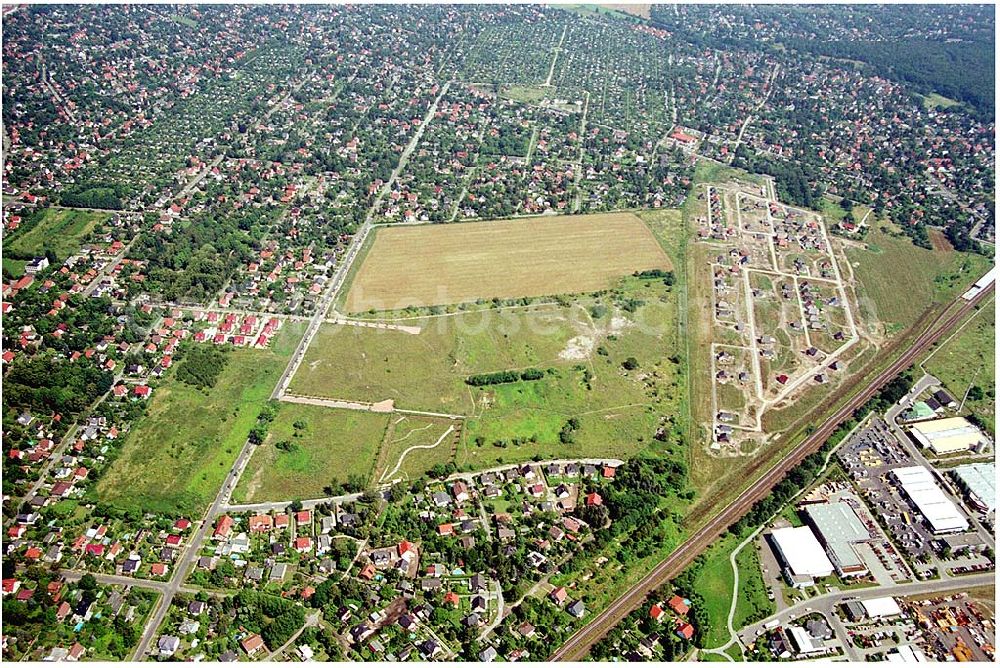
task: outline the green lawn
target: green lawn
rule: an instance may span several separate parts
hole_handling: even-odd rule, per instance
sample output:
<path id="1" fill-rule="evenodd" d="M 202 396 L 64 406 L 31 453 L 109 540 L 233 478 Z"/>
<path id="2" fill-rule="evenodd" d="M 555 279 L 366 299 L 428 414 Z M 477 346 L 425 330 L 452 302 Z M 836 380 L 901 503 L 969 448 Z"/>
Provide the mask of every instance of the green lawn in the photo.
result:
<path id="1" fill-rule="evenodd" d="M 171 375 L 155 389 L 148 412 L 134 427 L 119 456 L 97 486 L 98 497 L 121 506 L 168 514 L 198 515 L 215 496 L 282 372 L 304 330 L 304 323 L 286 322 L 268 350 L 235 349 L 228 356 L 228 363 L 213 388 L 203 392 L 178 381 Z"/>
<path id="2" fill-rule="evenodd" d="M 2 260 L 2 268 L 11 276 L 15 278 L 19 278 L 24 275 L 25 267 L 28 261 L 26 260 L 20 260 L 4 257 Z"/>
<path id="3" fill-rule="evenodd" d="M 709 620 L 708 628 L 704 630 L 704 643 L 707 648 L 718 647 L 729 640 L 727 621 L 732 600 L 733 586 L 733 572 L 728 557 L 741 540 L 728 532 L 723 537 L 712 544 L 704 554 L 704 563 L 699 570 L 694 587 L 703 598 L 706 612 Z"/>
<path id="4" fill-rule="evenodd" d="M 990 261 L 984 256 L 947 250 L 930 250 L 914 246 L 908 237 L 885 232 L 881 228 L 885 223 L 874 224 L 866 239 L 867 249 L 852 247 L 847 249 L 847 256 L 861 285 L 860 295 L 863 309 L 862 317 L 876 317 L 884 323 L 890 332 L 906 329 L 916 323 L 921 316 L 931 306 L 943 303 L 962 292 L 989 269 Z"/>
<path id="5" fill-rule="evenodd" d="M 923 363 L 924 368 L 942 381 L 954 397 L 961 401 L 972 383 L 983 391 L 983 398 L 978 400 L 970 399 L 965 402 L 965 409 L 980 417 L 989 427 L 990 431 L 995 434 L 995 299 L 991 298 L 968 319 L 959 332 L 934 350 Z"/>
<path id="6" fill-rule="evenodd" d="M 234 498 L 237 502 L 277 501 L 295 498 L 307 499 L 324 497 L 324 488 L 333 481 L 346 482 L 351 475 L 368 480 L 389 419 L 389 415 L 362 411 L 346 410 L 282 402 L 266 441 L 257 448 L 237 487 Z M 291 451 L 279 449 L 276 444 L 287 441 L 295 445 Z"/>
<path id="7" fill-rule="evenodd" d="M 37 256 L 44 255 L 47 250 L 51 249 L 60 261 L 79 251 L 84 239 L 97 224 L 106 221 L 111 217 L 111 213 L 82 210 L 49 208 L 45 210 L 42 219 L 30 229 L 5 242 L 5 252 L 18 257 Z"/>

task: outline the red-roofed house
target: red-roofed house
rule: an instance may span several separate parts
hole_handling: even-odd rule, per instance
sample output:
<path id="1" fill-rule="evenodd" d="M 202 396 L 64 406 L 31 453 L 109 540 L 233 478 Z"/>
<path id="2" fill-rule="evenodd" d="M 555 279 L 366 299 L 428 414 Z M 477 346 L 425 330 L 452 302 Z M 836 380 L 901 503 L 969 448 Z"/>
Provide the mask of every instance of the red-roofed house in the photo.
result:
<path id="1" fill-rule="evenodd" d="M 675 595 L 669 600 L 668 605 L 673 611 L 679 615 L 686 615 L 690 609 L 690 602 L 689 600 L 678 595 Z"/>
<path id="2" fill-rule="evenodd" d="M 233 518 L 227 515 L 223 515 L 217 522 L 215 529 L 213 533 L 213 538 L 220 539 L 228 537 L 232 529 L 234 521 Z"/>

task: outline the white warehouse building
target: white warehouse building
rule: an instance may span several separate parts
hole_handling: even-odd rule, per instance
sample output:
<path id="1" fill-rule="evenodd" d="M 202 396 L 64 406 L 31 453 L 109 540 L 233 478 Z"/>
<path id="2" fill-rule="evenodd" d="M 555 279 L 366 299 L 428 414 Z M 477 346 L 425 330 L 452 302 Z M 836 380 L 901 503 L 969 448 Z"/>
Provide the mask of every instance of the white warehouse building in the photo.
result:
<path id="1" fill-rule="evenodd" d="M 893 469 L 892 473 L 906 495 L 924 517 L 935 534 L 943 534 L 964 531 L 969 528 L 969 523 L 958 508 L 944 493 L 929 470 L 922 466 L 912 466 Z"/>
<path id="2" fill-rule="evenodd" d="M 791 585 L 800 587 L 813 584 L 815 578 L 829 577 L 834 571 L 834 566 L 809 526 L 778 528 L 771 533 L 771 541 L 785 567 L 785 575 Z"/>

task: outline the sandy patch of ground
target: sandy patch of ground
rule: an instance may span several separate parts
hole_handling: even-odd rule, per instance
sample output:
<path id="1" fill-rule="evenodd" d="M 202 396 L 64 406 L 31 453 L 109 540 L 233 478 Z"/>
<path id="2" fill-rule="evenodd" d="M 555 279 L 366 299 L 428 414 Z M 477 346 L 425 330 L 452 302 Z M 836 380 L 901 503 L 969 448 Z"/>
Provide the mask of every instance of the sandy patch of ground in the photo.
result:
<path id="1" fill-rule="evenodd" d="M 586 331 L 570 339 L 563 350 L 559 354 L 559 358 L 563 360 L 584 360 L 590 358 L 600 340 L 610 335 L 616 335 L 633 325 L 634 323 L 618 314 L 614 314 L 606 326 L 597 326 L 588 317 L 588 321 L 579 323 Z"/>

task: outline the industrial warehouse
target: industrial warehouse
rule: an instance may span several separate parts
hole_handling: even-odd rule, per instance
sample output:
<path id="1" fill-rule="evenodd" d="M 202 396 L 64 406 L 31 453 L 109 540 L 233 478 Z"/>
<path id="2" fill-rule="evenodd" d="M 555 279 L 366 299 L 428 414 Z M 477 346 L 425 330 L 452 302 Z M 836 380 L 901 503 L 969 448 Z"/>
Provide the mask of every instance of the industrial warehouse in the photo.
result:
<path id="1" fill-rule="evenodd" d="M 942 534 L 968 530 L 969 523 L 952 501 L 948 499 L 936 482 L 928 469 L 922 466 L 912 466 L 893 469 L 892 474 L 910 501 L 921 513 L 935 534 Z"/>
<path id="2" fill-rule="evenodd" d="M 803 510 L 807 520 L 824 546 L 840 577 L 860 577 L 868 574 L 869 570 L 863 559 L 855 549 L 854 544 L 871 540 L 871 535 L 852 507 L 845 502 L 808 505 Z"/>
<path id="3" fill-rule="evenodd" d="M 785 577 L 792 586 L 801 587 L 813 585 L 816 579 L 830 576 L 834 571 L 834 567 L 811 529 L 807 526 L 776 529 L 771 533 L 771 540 L 784 566 Z"/>
<path id="4" fill-rule="evenodd" d="M 968 451 L 980 452 L 990 444 L 990 440 L 973 424 L 963 417 L 953 417 L 916 423 L 910 429 L 910 433 L 921 446 L 930 449 L 934 454 L 939 456 Z"/>
<path id="5" fill-rule="evenodd" d="M 970 504 L 978 510 L 986 514 L 995 513 L 995 490 L 996 482 L 995 465 L 990 463 L 960 465 L 951 471 L 952 476 L 963 491 Z"/>

